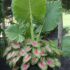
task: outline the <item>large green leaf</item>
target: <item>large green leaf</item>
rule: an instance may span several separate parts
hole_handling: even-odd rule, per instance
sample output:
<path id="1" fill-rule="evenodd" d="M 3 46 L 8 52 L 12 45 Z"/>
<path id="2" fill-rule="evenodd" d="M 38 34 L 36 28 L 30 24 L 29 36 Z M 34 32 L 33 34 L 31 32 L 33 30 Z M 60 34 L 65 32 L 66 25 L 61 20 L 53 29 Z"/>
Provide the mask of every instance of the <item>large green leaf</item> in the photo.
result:
<path id="1" fill-rule="evenodd" d="M 48 1 L 47 4 L 47 12 L 45 21 L 44 30 L 45 31 L 50 31 L 54 29 L 57 25 L 60 17 L 61 15 L 61 2 L 59 1 Z"/>
<path id="2" fill-rule="evenodd" d="M 46 0 L 20 0 L 22 1 L 17 0 L 13 0 L 12 5 L 12 9 L 14 16 L 16 19 L 16 20 L 21 22 L 28 21 L 28 23 L 31 18 L 29 17 L 32 15 L 33 18 L 40 21 L 43 19 L 46 12 Z"/>
<path id="3" fill-rule="evenodd" d="M 14 41 L 21 42 L 24 40 L 24 37 L 22 33 L 24 32 L 21 27 L 17 24 L 13 24 L 15 25 L 12 25 L 6 29 L 5 34 L 6 32 L 6 35 L 10 41 Z"/>

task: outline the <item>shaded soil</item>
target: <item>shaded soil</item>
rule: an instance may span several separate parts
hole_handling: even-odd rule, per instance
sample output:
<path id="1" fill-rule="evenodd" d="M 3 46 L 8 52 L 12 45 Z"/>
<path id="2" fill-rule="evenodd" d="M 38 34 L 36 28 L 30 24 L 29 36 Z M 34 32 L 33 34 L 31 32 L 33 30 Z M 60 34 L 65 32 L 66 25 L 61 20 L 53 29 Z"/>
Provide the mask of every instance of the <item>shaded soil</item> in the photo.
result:
<path id="1" fill-rule="evenodd" d="M 11 70 L 11 69 L 7 63 L 6 65 L 6 60 L 5 59 L 0 57 L 0 70 Z"/>
<path id="2" fill-rule="evenodd" d="M 70 58 L 66 57 L 65 58 L 61 58 L 61 61 L 62 65 L 60 69 L 58 70 L 70 70 Z"/>

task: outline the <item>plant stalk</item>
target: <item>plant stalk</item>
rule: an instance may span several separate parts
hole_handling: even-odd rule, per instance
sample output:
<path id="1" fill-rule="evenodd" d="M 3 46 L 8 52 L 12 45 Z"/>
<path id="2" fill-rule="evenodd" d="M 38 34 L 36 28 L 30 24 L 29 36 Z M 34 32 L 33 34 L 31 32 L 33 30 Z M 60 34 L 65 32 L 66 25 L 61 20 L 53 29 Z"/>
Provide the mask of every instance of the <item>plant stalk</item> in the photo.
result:
<path id="1" fill-rule="evenodd" d="M 31 39 L 34 40 L 34 32 L 33 21 L 32 23 L 33 20 L 32 15 L 31 4 L 30 0 L 29 1 L 29 6 L 30 16 L 30 20 L 31 28 L 30 26 L 31 35 Z"/>

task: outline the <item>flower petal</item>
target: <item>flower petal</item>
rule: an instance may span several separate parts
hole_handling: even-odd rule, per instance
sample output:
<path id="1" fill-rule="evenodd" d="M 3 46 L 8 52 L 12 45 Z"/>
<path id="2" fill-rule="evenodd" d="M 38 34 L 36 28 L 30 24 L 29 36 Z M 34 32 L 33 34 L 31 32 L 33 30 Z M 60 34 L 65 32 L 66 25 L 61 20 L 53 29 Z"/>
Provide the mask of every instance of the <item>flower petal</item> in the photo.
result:
<path id="1" fill-rule="evenodd" d="M 41 56 L 46 56 L 47 54 L 45 50 L 45 49 L 42 48 L 41 53 L 40 52 Z"/>
<path id="2" fill-rule="evenodd" d="M 38 57 L 40 57 L 40 52 L 41 54 L 40 50 L 36 49 L 34 49 L 33 54 Z"/>
<path id="3" fill-rule="evenodd" d="M 26 51 L 24 49 L 20 50 L 20 51 L 19 55 L 22 56 L 26 55 Z"/>
<path id="4" fill-rule="evenodd" d="M 31 47 L 29 46 L 28 45 L 25 49 L 27 53 L 28 52 L 31 51 Z"/>
<path id="5" fill-rule="evenodd" d="M 20 48 L 20 43 L 11 43 L 12 47 L 12 48 L 16 49 Z"/>
<path id="6" fill-rule="evenodd" d="M 31 56 L 27 54 L 24 58 L 23 61 L 25 63 L 27 63 L 31 58 Z"/>
<path id="7" fill-rule="evenodd" d="M 34 57 L 36 58 L 32 58 L 31 60 L 32 62 L 32 65 L 36 64 L 38 62 L 38 58 Z"/>
<path id="8" fill-rule="evenodd" d="M 38 42 L 34 41 L 33 43 L 32 41 L 32 46 L 35 47 L 39 46 L 38 45 Z"/>
<path id="9" fill-rule="evenodd" d="M 21 69 L 22 70 L 28 70 L 28 69 L 30 65 L 28 64 L 22 64 Z"/>
<path id="10" fill-rule="evenodd" d="M 41 61 L 43 62 L 39 62 L 38 65 L 42 70 L 46 70 L 47 69 L 47 65 L 45 61 Z"/>
<path id="11" fill-rule="evenodd" d="M 50 67 L 54 68 L 52 67 L 55 67 L 55 64 L 53 59 L 49 58 L 47 59 L 47 63 Z"/>

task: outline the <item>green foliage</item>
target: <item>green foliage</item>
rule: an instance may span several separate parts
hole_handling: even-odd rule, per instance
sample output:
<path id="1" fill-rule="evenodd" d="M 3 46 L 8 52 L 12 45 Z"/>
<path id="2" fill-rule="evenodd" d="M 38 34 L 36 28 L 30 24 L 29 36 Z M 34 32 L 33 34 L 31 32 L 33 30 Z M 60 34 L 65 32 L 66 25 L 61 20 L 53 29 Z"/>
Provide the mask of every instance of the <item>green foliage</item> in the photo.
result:
<path id="1" fill-rule="evenodd" d="M 70 57 L 70 36 L 64 36 L 62 40 L 62 47 L 63 55 L 66 57 Z M 54 43 L 57 47 L 57 40 L 55 40 Z"/>
<path id="2" fill-rule="evenodd" d="M 23 35 L 27 36 L 28 34 L 28 37 L 31 30 L 32 33 L 30 33 L 34 36 L 33 34 L 34 34 L 32 31 L 35 30 L 35 33 L 41 34 L 40 33 L 42 32 L 48 32 L 54 29 L 54 27 L 55 29 L 58 24 L 59 19 L 61 15 L 61 2 L 59 1 L 47 1 L 47 9 L 46 11 L 46 5 L 45 7 L 46 3 L 45 4 L 46 1 L 42 2 L 44 0 L 41 0 L 39 4 L 37 3 L 39 2 L 38 0 L 36 4 L 36 1 L 37 0 L 33 1 L 35 0 L 31 0 L 27 1 L 23 0 L 19 2 L 19 0 L 13 0 L 12 4 L 12 8 L 13 14 L 17 21 L 21 21 L 19 22 L 20 24 L 23 23 L 23 25 L 20 25 L 25 27 L 24 23 L 25 24 L 29 25 L 25 28 L 27 29 L 24 28 L 23 30 L 26 30 L 26 33 Z M 44 19 L 44 15 L 46 14 L 46 16 Z M 33 26 L 34 24 L 36 27 L 36 28 Z M 40 24 L 41 21 L 42 24 Z M 45 18 L 45 23 L 44 21 Z M 34 5 L 33 3 L 34 2 Z M 29 5 L 30 4 L 32 5 Z M 43 7 L 40 7 L 41 6 Z M 43 31 L 42 30 L 43 28 Z"/>
<path id="3" fill-rule="evenodd" d="M 23 29 L 22 27 L 19 26 L 21 25 L 15 24 L 13 25 L 12 25 L 6 29 L 5 34 L 6 32 L 6 35 L 10 41 L 14 41 L 21 42 L 24 40 Z"/>
<path id="4" fill-rule="evenodd" d="M 47 12 L 45 20 L 44 29 L 44 31 L 48 32 L 49 31 L 54 30 L 52 29 L 56 28 L 57 24 L 58 26 L 59 19 L 61 15 L 61 2 L 59 1 L 48 1 L 47 4 Z"/>
<path id="5" fill-rule="evenodd" d="M 32 18 L 38 20 L 42 21 L 41 20 L 43 19 L 46 12 L 45 9 L 46 11 L 46 0 L 20 0 L 22 1 L 17 0 L 13 0 L 12 5 L 13 10 L 12 8 L 13 12 L 13 13 L 17 21 L 26 22 L 24 21 L 30 22 L 30 17 L 32 14 Z"/>
<path id="6" fill-rule="evenodd" d="M 3 29 L 0 28 L 0 33 L 3 32 Z"/>
<path id="7" fill-rule="evenodd" d="M 13 14 L 15 18 L 19 23 L 21 23 L 25 24 L 23 23 L 27 24 L 27 22 L 29 26 L 30 27 L 26 28 L 27 30 L 29 28 L 31 37 L 34 41 L 34 31 L 35 27 L 33 25 L 35 24 L 34 21 L 38 21 L 42 23 L 42 19 L 43 20 L 46 13 L 46 0 L 21 0 L 19 3 L 19 0 L 13 0 L 12 4 L 12 8 Z M 24 4 L 23 5 L 23 3 L 24 3 Z M 20 11 L 21 11 L 21 12 L 20 13 Z"/>

